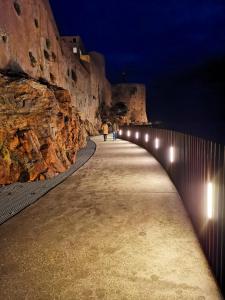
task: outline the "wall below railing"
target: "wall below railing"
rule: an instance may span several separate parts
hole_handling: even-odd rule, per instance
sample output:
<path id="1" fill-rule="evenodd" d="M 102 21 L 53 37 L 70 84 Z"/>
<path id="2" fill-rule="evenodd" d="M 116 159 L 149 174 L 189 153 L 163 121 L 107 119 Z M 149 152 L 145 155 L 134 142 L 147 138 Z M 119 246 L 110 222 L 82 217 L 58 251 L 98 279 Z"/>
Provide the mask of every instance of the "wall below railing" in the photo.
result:
<path id="1" fill-rule="evenodd" d="M 148 150 L 161 164 L 165 169 L 174 183 L 180 195 L 183 200 L 191 219 L 204 252 L 212 269 L 223 294 L 225 295 L 225 149 L 223 145 L 218 144 L 196 137 L 168 130 L 148 127 L 149 126 L 127 126 L 120 129 L 119 137 L 139 145 Z"/>

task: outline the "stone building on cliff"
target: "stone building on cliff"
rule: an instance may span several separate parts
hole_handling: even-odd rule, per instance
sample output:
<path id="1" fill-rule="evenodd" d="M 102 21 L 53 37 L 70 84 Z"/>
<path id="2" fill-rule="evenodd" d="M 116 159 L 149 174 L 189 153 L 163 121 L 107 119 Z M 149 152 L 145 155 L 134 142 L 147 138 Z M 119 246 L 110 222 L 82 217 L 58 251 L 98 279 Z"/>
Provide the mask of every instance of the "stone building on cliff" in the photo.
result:
<path id="1" fill-rule="evenodd" d="M 117 84 L 112 86 L 112 105 L 114 106 L 118 104 L 124 104 L 127 108 L 127 112 L 124 117 L 123 115 L 122 122 L 124 123 L 131 124 L 129 123 L 143 124 L 147 123 L 146 104 L 146 90 L 144 85 L 142 84 L 127 83 L 123 83 L 121 84 Z"/>
<path id="2" fill-rule="evenodd" d="M 19 0 L 2 0 L 0 4 L 0 69 L 7 69 L 24 72 L 33 78 L 38 80 L 42 78 L 52 84 L 63 88 L 69 91 L 72 101 L 72 105 L 80 110 L 84 119 L 88 119 L 94 126 L 99 120 L 95 119 L 96 112 L 99 106 L 98 95 L 103 95 L 110 97 L 105 102 L 110 102 L 111 94 L 111 88 L 106 78 L 104 60 L 101 56 L 95 53 L 93 55 L 85 52 L 81 38 L 76 36 L 70 37 L 60 37 L 48 0 L 27 0 L 23 1 Z M 96 86 L 98 87 L 96 92 Z"/>
<path id="3" fill-rule="evenodd" d="M 110 113 L 112 105 L 117 101 L 115 95 L 120 93 L 120 101 L 125 101 L 129 108 L 128 114 L 125 121 L 136 119 L 144 122 L 146 118 L 144 105 L 145 97 L 143 88 L 136 86 L 134 93 L 130 93 L 130 86 L 123 86 L 123 88 L 113 87 L 114 95 L 112 99 L 112 87 L 106 77 L 104 57 L 99 53 L 86 51 L 80 36 L 60 36 L 48 0 L 0 0 L 0 7 L 0 184 L 7 184 L 17 181 L 24 181 L 49 178 L 63 172 L 75 161 L 77 150 L 84 145 L 88 134 L 97 134 L 101 123 L 101 117 L 102 111 L 106 110 Z M 142 108 L 138 109 L 138 100 Z"/>

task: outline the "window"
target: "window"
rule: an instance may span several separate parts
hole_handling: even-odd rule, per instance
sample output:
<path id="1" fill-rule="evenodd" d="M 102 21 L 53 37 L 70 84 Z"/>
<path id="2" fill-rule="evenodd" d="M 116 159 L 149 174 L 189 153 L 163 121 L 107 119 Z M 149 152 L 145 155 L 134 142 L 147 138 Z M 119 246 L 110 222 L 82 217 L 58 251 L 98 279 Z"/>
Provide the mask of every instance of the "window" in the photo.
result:
<path id="1" fill-rule="evenodd" d="M 73 70 L 71 70 L 71 76 L 74 82 L 76 82 L 77 81 L 77 77 L 75 71 Z"/>
<path id="2" fill-rule="evenodd" d="M 34 21 L 35 27 L 38 28 L 39 27 L 39 23 L 37 19 L 35 17 Z"/>
<path id="3" fill-rule="evenodd" d="M 49 50 L 51 46 L 51 43 L 49 39 L 47 37 L 46 42 L 46 46 Z"/>
<path id="4" fill-rule="evenodd" d="M 18 16 L 22 15 L 21 14 L 21 9 L 19 3 L 15 1 L 14 3 L 14 7 L 16 11 Z"/>
<path id="5" fill-rule="evenodd" d="M 44 55 L 47 60 L 50 60 L 50 56 L 48 52 L 49 51 L 44 50 Z"/>
<path id="6" fill-rule="evenodd" d="M 34 67 L 36 66 L 37 62 L 36 58 L 34 57 L 31 51 L 29 51 L 29 55 L 31 66 Z"/>
<path id="7" fill-rule="evenodd" d="M 78 50 L 77 52 L 77 47 L 73 47 L 73 53 L 77 54 Z"/>

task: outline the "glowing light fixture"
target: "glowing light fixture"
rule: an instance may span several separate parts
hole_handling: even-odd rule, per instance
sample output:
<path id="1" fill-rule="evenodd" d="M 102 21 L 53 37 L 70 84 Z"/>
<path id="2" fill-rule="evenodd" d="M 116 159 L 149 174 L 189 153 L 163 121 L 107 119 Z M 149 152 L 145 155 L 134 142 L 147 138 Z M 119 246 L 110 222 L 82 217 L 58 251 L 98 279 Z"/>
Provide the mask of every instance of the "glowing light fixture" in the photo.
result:
<path id="1" fill-rule="evenodd" d="M 169 155 L 170 163 L 173 163 L 174 162 L 175 154 L 174 148 L 172 145 L 169 150 Z"/>
<path id="2" fill-rule="evenodd" d="M 147 143 L 149 140 L 149 135 L 147 134 L 145 134 L 145 142 Z"/>
<path id="3" fill-rule="evenodd" d="M 213 186 L 211 182 L 208 182 L 207 187 L 207 215 L 209 219 L 211 219 L 213 215 Z"/>
<path id="4" fill-rule="evenodd" d="M 119 133 L 120 137 L 122 134 L 122 130 L 120 128 Z"/>
<path id="5" fill-rule="evenodd" d="M 138 138 L 139 140 L 139 132 L 136 132 L 135 136 L 137 140 Z"/>
<path id="6" fill-rule="evenodd" d="M 155 138 L 155 149 L 159 149 L 159 138 Z"/>
<path id="7" fill-rule="evenodd" d="M 130 137 L 131 135 L 131 133 L 129 129 L 127 132 L 127 136 Z"/>

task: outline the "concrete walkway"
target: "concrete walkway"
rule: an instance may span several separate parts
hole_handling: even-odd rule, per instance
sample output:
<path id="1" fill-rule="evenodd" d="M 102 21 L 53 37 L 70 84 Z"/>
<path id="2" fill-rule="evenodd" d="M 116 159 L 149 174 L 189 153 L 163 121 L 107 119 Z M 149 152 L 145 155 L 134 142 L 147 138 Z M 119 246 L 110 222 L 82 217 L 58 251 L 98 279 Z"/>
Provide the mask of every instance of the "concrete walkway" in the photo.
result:
<path id="1" fill-rule="evenodd" d="M 110 300 L 173 299 L 222 299 L 201 250 L 175 188 L 158 162 L 143 149 L 124 141 L 108 141 L 104 143 L 101 137 L 93 138 L 97 145 L 97 150 L 93 157 L 77 172 L 38 201 L 5 223 L 0 226 L 0 299 L 61 299 L 70 300 L 106 299 Z"/>

